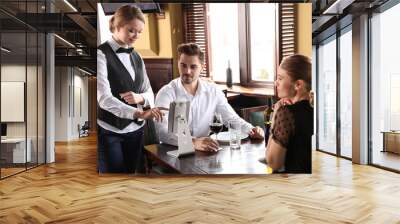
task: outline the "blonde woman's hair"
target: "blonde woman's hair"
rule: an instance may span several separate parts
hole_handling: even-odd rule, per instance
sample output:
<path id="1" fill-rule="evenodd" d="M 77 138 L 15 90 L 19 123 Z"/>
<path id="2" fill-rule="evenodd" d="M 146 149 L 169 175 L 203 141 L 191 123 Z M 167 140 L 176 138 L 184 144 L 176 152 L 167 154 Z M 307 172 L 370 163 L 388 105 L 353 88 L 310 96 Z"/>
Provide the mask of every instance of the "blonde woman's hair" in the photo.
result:
<path id="1" fill-rule="evenodd" d="M 138 7 L 129 5 L 124 5 L 116 10 L 116 11 L 109 21 L 109 30 L 113 33 L 115 30 L 115 28 L 118 28 L 124 25 L 130 21 L 134 19 L 137 19 L 145 23 L 144 15 L 143 13 Z"/>

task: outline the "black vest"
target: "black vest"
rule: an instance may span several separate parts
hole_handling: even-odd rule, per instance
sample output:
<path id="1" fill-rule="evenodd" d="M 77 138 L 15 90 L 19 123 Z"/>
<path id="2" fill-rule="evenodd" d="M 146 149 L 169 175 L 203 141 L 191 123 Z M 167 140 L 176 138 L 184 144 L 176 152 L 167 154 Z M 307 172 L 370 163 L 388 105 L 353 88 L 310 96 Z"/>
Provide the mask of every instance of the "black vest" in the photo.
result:
<path id="1" fill-rule="evenodd" d="M 112 95 L 124 103 L 127 104 L 118 94 L 130 91 L 137 93 L 142 93 L 146 90 L 143 89 L 143 81 L 144 77 L 143 72 L 142 60 L 137 52 L 133 51 L 130 58 L 135 72 L 135 80 L 133 81 L 130 74 L 115 53 L 109 44 L 105 42 L 98 47 L 105 55 L 107 63 L 108 80 L 111 88 Z M 97 108 L 97 118 L 121 130 L 127 127 L 132 121 L 140 125 L 144 122 L 136 119 L 131 119 L 121 118 L 116 116 L 110 112 L 103 109 L 98 105 Z"/>
<path id="2" fill-rule="evenodd" d="M 311 156 L 312 148 L 313 122 L 313 109 L 310 105 L 308 100 L 303 100 L 292 105 L 288 105 L 287 108 L 291 111 L 294 116 L 295 124 L 295 131 L 294 135 L 289 142 L 286 154 L 285 161 L 285 173 L 311 173 L 312 155 Z"/>

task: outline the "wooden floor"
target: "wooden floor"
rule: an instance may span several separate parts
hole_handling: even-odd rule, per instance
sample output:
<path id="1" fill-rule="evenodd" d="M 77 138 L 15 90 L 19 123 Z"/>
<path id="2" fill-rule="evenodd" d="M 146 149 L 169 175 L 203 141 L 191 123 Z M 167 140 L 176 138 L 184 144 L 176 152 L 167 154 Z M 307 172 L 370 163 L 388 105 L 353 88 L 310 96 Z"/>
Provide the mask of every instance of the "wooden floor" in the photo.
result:
<path id="1" fill-rule="evenodd" d="M 318 152 L 313 153 L 313 175 L 232 176 L 184 177 L 142 177 L 122 175 L 99 176 L 96 171 L 96 145 L 95 138 L 91 137 L 67 144 L 58 144 L 56 149 L 56 163 L 40 167 L 0 181 L 0 223 L 173 223 L 386 223 L 400 223 L 400 175 L 369 166 L 354 165 L 349 161 Z"/>
<path id="2" fill-rule="evenodd" d="M 375 151 L 374 151 L 372 159 L 373 164 L 374 164 L 386 167 L 397 170 L 400 170 L 400 154 L 398 154 L 390 152 L 382 152 L 378 150 L 377 150 Z"/>

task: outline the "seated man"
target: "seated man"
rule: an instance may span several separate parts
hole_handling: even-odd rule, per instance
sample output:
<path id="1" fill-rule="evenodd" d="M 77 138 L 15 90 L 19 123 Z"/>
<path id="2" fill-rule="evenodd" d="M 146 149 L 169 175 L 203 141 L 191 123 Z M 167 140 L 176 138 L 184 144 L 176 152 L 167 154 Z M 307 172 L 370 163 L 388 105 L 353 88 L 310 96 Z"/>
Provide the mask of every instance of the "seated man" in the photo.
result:
<path id="1" fill-rule="evenodd" d="M 264 132 L 262 128 L 253 126 L 238 116 L 233 109 L 228 103 L 224 94 L 215 84 L 199 79 L 199 76 L 204 66 L 204 54 L 197 44 L 192 43 L 182 44 L 178 46 L 178 68 L 180 77 L 173 80 L 159 91 L 156 97 L 155 103 L 156 107 L 162 107 L 169 108 L 171 102 L 178 100 L 183 101 L 189 101 L 191 105 L 190 108 L 188 122 L 193 137 L 193 142 L 195 150 L 208 151 L 217 151 L 219 145 L 215 140 L 208 137 L 209 131 L 209 124 L 212 119 L 214 113 L 217 112 L 221 114 L 225 126 L 229 120 L 234 119 L 239 120 L 246 128 L 250 138 L 264 139 Z M 161 142 L 173 145 L 177 145 L 177 134 L 168 133 L 168 119 L 163 119 L 163 122 L 156 122 L 156 128 Z"/>

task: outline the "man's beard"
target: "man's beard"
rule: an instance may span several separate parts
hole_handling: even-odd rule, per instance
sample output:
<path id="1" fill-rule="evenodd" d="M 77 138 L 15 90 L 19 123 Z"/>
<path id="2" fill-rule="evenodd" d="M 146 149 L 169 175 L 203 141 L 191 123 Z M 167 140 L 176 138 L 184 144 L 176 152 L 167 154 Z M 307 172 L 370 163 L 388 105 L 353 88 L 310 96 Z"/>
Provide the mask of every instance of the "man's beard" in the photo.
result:
<path id="1" fill-rule="evenodd" d="M 194 75 L 193 77 L 187 74 L 183 74 L 185 75 L 182 75 L 182 80 L 184 84 L 191 84 L 195 79 Z"/>

